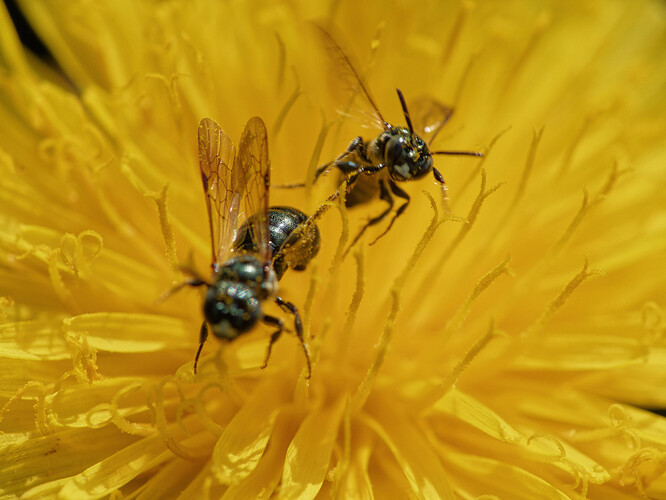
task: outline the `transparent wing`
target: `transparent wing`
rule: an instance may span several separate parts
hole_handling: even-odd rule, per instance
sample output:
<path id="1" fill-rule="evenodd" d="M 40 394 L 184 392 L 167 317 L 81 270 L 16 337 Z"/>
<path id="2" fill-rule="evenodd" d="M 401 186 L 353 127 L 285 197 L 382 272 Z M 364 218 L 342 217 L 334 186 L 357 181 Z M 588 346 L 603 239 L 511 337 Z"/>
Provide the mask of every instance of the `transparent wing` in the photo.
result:
<path id="1" fill-rule="evenodd" d="M 416 133 L 425 140 L 427 144 L 431 144 L 436 136 L 452 116 L 454 109 L 443 104 L 434 98 L 426 97 L 421 97 L 410 102 L 409 107 Z"/>
<path id="2" fill-rule="evenodd" d="M 351 61 L 330 33 L 320 25 L 313 23 L 321 41 L 333 63 L 333 69 L 334 75 L 342 90 L 349 94 L 352 98 L 358 95 L 364 103 L 363 105 L 365 113 L 376 125 L 386 130 L 390 127 L 384 119 L 374 101 L 363 81 Z"/>
<path id="3" fill-rule="evenodd" d="M 256 223 L 253 227 L 257 252 L 261 260 L 265 263 L 271 263 L 271 252 L 269 242 L 268 218 L 270 174 L 270 163 L 268 151 L 268 143 L 266 126 L 261 118 L 253 117 L 247 123 L 240 140 L 236 162 L 233 173 L 243 187 L 244 197 L 244 210 L 246 217 L 255 216 Z"/>
<path id="4" fill-rule="evenodd" d="M 211 264 L 213 268 L 224 261 L 234 238 L 239 215 L 239 208 L 242 192 L 238 191 L 238 185 L 233 178 L 235 153 L 234 145 L 216 122 L 209 118 L 205 118 L 200 121 L 198 129 L 199 162 L 207 209 L 209 226 L 211 238 Z"/>

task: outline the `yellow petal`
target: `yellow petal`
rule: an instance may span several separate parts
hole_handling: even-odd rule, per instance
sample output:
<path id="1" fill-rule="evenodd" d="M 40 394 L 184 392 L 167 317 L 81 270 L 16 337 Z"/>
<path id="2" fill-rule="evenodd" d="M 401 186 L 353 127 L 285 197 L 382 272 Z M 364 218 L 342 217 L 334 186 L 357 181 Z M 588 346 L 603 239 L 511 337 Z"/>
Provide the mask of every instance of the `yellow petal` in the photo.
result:
<path id="1" fill-rule="evenodd" d="M 412 494 L 418 498 L 434 498 L 451 499 L 455 498 L 447 472 L 425 436 L 421 433 L 418 427 L 405 411 L 386 401 L 373 403 L 378 406 L 372 409 L 377 421 L 369 425 L 388 447 L 402 470 L 412 490 Z"/>
<path id="2" fill-rule="evenodd" d="M 192 334 L 183 320 L 156 315 L 116 313 L 93 313 L 70 317 L 64 321 L 64 328 L 66 332 L 85 335 L 90 345 L 96 349 L 114 352 L 151 352 L 180 345 L 186 348 L 192 345 Z"/>
<path id="3" fill-rule="evenodd" d="M 225 428 L 216 445 L 213 454 L 213 464 L 212 469 L 220 482 L 227 484 L 238 483 L 247 477 L 257 466 L 271 437 L 276 419 L 283 406 L 287 401 L 286 396 L 291 392 L 287 383 L 280 386 L 271 381 L 266 381 L 251 397 Z"/>
<path id="4" fill-rule="evenodd" d="M 456 490 L 460 496 L 473 498 L 484 495 L 495 495 L 500 498 L 509 498 L 513 500 L 531 500 L 535 499 L 552 500 L 566 500 L 570 498 L 570 492 L 561 491 L 542 478 L 521 468 L 502 461 L 489 458 L 457 453 L 452 450 L 448 449 L 443 452 L 447 454 L 447 461 L 462 485 Z"/>
<path id="5" fill-rule="evenodd" d="M 327 473 L 332 451 L 337 435 L 345 404 L 343 400 L 337 400 L 331 407 L 314 411 L 304 419 L 287 451 L 282 478 L 282 484 L 280 492 L 280 498 L 314 498 L 320 489 Z"/>

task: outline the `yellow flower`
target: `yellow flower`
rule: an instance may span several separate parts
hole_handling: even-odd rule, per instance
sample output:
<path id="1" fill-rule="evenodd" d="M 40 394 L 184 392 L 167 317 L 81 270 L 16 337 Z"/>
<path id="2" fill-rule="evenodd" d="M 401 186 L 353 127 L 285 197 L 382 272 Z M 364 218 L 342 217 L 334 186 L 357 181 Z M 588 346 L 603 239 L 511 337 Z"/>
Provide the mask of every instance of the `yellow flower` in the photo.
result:
<path id="1" fill-rule="evenodd" d="M 666 498 L 666 420 L 644 409 L 664 408 L 666 214 L 663 199 L 666 158 L 664 5 L 657 1 L 522 2 L 334 3 L 326 9 L 303 2 L 60 2 L 22 2 L 22 9 L 57 61 L 56 71 L 22 48 L 5 10 L 0 10 L 0 456 L 0 491 L 4 498 L 81 498 L 110 496 L 246 498 L 397 498 Z M 400 86 L 409 102 L 425 95 L 455 107 L 455 114 L 432 146 L 436 149 L 483 149 L 485 159 L 437 157 L 436 166 L 446 177 L 454 218 L 441 214 L 431 179 L 407 184 L 412 204 L 383 239 L 367 245 L 385 226 L 379 225 L 343 260 L 348 235 L 382 208 L 379 202 L 351 211 L 331 208 L 320 221 L 323 249 L 305 273 L 289 271 L 280 283 L 281 294 L 301 309 L 313 359 L 312 379 L 307 380 L 300 344 L 288 334 L 279 339 L 267 368 L 261 369 L 270 330 L 262 326 L 230 343 L 208 340 L 195 377 L 192 366 L 202 316 L 200 295 L 189 288 L 160 303 L 157 299 L 182 278 L 177 265 L 192 263 L 203 272 L 209 264 L 209 234 L 197 161 L 196 125 L 203 116 L 215 119 L 235 142 L 249 116 L 260 115 L 268 125 L 274 184 L 311 180 L 316 167 L 341 153 L 354 136 L 376 134 L 334 113 L 345 105 L 330 88 L 338 85 L 316 41 L 308 36 L 307 18 L 333 23 L 388 121 L 404 124 L 395 89 Z M 324 178 L 309 190 L 271 190 L 271 203 L 292 205 L 312 213 L 336 186 Z"/>

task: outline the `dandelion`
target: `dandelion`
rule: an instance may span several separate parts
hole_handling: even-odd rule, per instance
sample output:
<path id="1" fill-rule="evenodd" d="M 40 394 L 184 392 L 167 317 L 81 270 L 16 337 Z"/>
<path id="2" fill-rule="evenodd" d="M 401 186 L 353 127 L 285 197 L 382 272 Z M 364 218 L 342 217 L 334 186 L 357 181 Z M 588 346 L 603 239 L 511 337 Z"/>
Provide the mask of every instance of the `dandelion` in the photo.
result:
<path id="1" fill-rule="evenodd" d="M 58 67 L 49 66 L 23 49 L 4 8 L 0 12 L 0 357 L 0 490 L 6 498 L 168 497 L 283 498 L 611 498 L 666 497 L 666 420 L 649 409 L 665 408 L 663 369 L 666 225 L 662 195 L 666 162 L 664 104 L 664 6 L 657 1 L 554 3 L 550 2 L 376 4 L 362 11 L 350 2 L 335 2 L 329 10 L 291 3 L 147 2 L 24 2 L 21 9 L 53 55 Z M 432 181 L 410 183 L 411 206 L 386 236 L 370 247 L 372 231 L 343 259 L 348 234 L 381 209 L 379 201 L 349 212 L 335 204 L 320 221 L 322 251 L 306 272 L 287 272 L 280 291 L 301 309 L 313 361 L 312 377 L 308 381 L 299 342 L 287 334 L 276 344 L 267 368 L 261 369 L 270 331 L 261 327 L 227 345 L 211 339 L 204 348 L 197 376 L 191 372 L 201 318 L 201 296 L 187 289 L 161 303 L 156 299 L 181 279 L 180 264 L 206 270 L 209 253 L 208 229 L 196 158 L 196 126 L 201 117 L 213 117 L 235 141 L 249 116 L 260 115 L 268 125 L 274 184 L 311 180 L 317 166 L 338 155 L 361 130 L 358 123 L 336 116 L 329 66 L 303 32 L 306 18 L 335 23 L 387 119 L 402 121 L 395 88 L 414 98 L 427 95 L 455 108 L 455 115 L 436 139 L 436 148 L 484 150 L 484 159 L 437 157 L 448 186 L 453 216 L 441 213 Z M 324 179 L 306 190 L 271 190 L 271 203 L 292 205 L 312 213 L 336 185 Z"/>

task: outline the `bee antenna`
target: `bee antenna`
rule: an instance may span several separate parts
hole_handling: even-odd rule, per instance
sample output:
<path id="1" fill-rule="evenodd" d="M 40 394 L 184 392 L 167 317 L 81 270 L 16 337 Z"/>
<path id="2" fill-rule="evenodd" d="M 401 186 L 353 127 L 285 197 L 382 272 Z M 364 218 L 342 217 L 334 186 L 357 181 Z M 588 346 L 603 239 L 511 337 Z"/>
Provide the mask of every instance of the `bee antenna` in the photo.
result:
<path id="1" fill-rule="evenodd" d="M 484 153 L 473 151 L 431 151 L 431 155 L 444 155 L 463 156 L 484 157 Z"/>
<path id="2" fill-rule="evenodd" d="M 412 137 L 415 135 L 414 132 L 413 127 L 407 106 L 406 102 L 402 93 L 400 89 L 396 89 L 400 100 L 403 111 L 404 116 L 406 120 L 410 133 Z"/>

